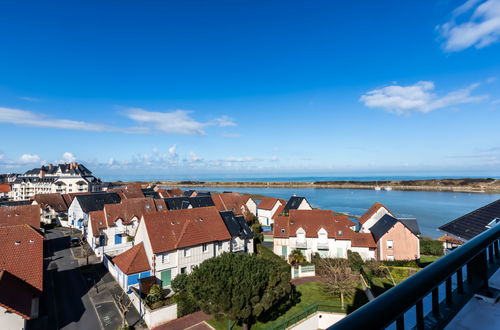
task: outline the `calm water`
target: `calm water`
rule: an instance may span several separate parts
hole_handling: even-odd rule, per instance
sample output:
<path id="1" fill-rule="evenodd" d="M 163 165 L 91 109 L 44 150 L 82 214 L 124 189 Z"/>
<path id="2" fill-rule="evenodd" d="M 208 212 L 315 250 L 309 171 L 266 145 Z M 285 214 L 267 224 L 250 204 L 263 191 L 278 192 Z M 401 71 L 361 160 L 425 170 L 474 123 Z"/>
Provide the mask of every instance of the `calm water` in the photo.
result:
<path id="1" fill-rule="evenodd" d="M 302 188 L 211 188 L 201 187 L 192 189 L 219 191 L 230 191 L 257 194 L 287 199 L 294 194 L 306 197 L 313 207 L 324 209 L 329 209 L 339 212 L 343 212 L 358 216 L 362 214 L 375 202 L 381 202 L 399 217 L 413 217 L 417 219 L 423 235 L 436 238 L 444 234 L 437 231 L 437 227 L 478 208 L 496 200 L 500 199 L 500 194 L 483 194 L 440 192 L 387 191 L 347 189 L 324 189 Z"/>

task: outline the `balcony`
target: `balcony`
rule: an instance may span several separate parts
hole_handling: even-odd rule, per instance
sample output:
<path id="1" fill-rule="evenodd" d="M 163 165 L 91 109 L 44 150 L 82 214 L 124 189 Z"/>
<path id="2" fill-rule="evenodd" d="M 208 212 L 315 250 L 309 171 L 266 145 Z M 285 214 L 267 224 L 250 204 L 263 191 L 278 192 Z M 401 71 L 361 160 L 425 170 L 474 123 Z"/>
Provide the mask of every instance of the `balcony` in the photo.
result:
<path id="1" fill-rule="evenodd" d="M 300 249 L 306 249 L 308 248 L 307 241 L 296 241 L 295 248 Z"/>
<path id="2" fill-rule="evenodd" d="M 317 249 L 322 250 L 329 250 L 329 246 L 328 242 L 323 242 L 325 243 L 319 242 L 317 244 Z"/>
<path id="3" fill-rule="evenodd" d="M 390 328 L 403 329 L 407 328 L 426 329 L 444 328 L 453 329 L 475 328 L 480 329 L 500 329 L 500 303 L 498 298 L 500 293 L 500 253 L 499 248 L 500 224 L 477 236 L 456 250 L 436 261 L 419 272 L 349 315 L 344 319 L 333 325 L 328 329 L 361 329 L 370 328 L 377 329 Z"/>

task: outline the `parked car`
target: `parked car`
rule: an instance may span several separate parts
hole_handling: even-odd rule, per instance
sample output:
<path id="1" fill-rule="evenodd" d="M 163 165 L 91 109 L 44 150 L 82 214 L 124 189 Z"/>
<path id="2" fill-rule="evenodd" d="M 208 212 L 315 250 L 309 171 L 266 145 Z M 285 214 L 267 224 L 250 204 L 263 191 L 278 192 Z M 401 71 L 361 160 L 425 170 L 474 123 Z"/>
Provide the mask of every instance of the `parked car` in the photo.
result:
<path id="1" fill-rule="evenodd" d="M 79 246 L 80 244 L 80 239 L 77 237 L 71 237 L 70 240 L 70 247 L 72 247 Z"/>

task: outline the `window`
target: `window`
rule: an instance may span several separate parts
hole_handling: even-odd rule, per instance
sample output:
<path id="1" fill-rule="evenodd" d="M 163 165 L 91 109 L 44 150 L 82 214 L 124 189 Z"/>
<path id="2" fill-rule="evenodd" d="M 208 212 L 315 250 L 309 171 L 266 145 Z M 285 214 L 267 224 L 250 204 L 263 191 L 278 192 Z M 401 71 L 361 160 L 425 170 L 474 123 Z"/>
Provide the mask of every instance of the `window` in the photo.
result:
<path id="1" fill-rule="evenodd" d="M 394 256 L 392 255 L 387 255 L 387 260 L 393 261 L 394 260 Z"/>
<path id="2" fill-rule="evenodd" d="M 338 233 L 339 236 L 342 236 L 343 234 L 342 230 L 339 230 Z"/>
<path id="3" fill-rule="evenodd" d="M 208 244 L 207 243 L 203 243 L 202 247 L 203 251 L 203 252 L 207 252 L 208 250 Z"/>
<path id="4" fill-rule="evenodd" d="M 163 254 L 162 257 L 162 262 L 163 264 L 168 263 L 169 263 L 169 255 L 167 254 Z"/>
<path id="5" fill-rule="evenodd" d="M 184 257 L 189 257 L 191 256 L 190 249 L 188 248 L 184 250 Z"/>
<path id="6" fill-rule="evenodd" d="M 182 267 L 181 270 L 181 274 L 185 274 L 186 272 L 186 267 Z"/>
<path id="7" fill-rule="evenodd" d="M 387 248 L 389 249 L 393 249 L 393 240 L 387 240 Z"/>

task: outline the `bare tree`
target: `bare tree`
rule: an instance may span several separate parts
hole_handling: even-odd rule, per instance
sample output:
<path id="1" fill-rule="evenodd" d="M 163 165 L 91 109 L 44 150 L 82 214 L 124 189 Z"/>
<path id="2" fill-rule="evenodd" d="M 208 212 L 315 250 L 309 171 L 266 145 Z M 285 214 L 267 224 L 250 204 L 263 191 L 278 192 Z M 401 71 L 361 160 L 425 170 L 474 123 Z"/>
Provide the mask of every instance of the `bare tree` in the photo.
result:
<path id="1" fill-rule="evenodd" d="M 353 295 L 356 289 L 358 282 L 358 277 L 351 269 L 347 260 L 341 259 L 321 259 L 318 265 L 319 273 L 325 278 L 323 283 L 325 290 L 334 295 L 340 297 L 342 310 L 344 308 L 344 299 Z"/>

